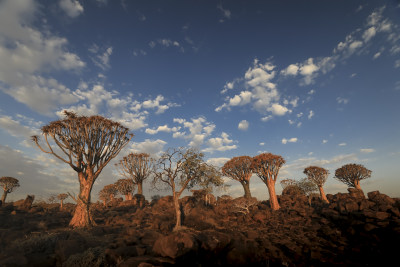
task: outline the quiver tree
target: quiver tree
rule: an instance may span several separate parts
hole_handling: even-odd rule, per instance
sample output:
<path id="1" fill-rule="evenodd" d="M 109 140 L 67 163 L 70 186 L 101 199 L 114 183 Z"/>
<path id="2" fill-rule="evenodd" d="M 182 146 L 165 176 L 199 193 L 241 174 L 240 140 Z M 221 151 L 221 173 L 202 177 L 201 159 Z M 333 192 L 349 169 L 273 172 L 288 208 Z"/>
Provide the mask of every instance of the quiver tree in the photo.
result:
<path id="1" fill-rule="evenodd" d="M 321 167 L 314 166 L 310 166 L 306 168 L 305 168 L 303 172 L 303 173 L 307 175 L 307 178 L 317 186 L 319 190 L 321 199 L 325 202 L 329 203 L 324 191 L 323 186 L 327 179 L 329 174 L 329 171 Z"/>
<path id="2" fill-rule="evenodd" d="M 132 179 L 133 183 L 137 185 L 137 194 L 143 194 L 143 181 L 147 179 L 153 171 L 154 163 L 154 159 L 151 158 L 149 154 L 143 153 L 131 153 L 123 158 L 116 164 L 115 164 L 117 168 L 121 175 L 128 179 Z"/>
<path id="3" fill-rule="evenodd" d="M 176 149 L 169 149 L 163 153 L 156 163 L 156 171 L 154 176 L 153 185 L 156 186 L 160 184 L 168 187 L 172 190 L 173 200 L 176 216 L 176 224 L 174 229 L 177 230 L 181 227 L 182 223 L 181 210 L 179 203 L 179 199 L 182 193 L 186 189 L 190 189 L 195 186 L 199 186 L 205 188 L 209 188 L 213 185 L 220 186 L 223 184 L 222 178 L 220 172 L 214 167 L 205 163 L 203 159 L 204 155 L 196 150 L 191 148 L 189 149 L 180 148 Z"/>
<path id="4" fill-rule="evenodd" d="M 118 181 L 114 183 L 114 185 L 117 190 L 120 194 L 125 196 L 125 200 L 132 200 L 133 194 L 134 189 L 135 191 L 135 185 L 132 180 L 133 179 L 119 179 Z"/>
<path id="5" fill-rule="evenodd" d="M 64 209 L 63 208 L 63 202 L 67 197 L 68 199 L 69 195 L 65 193 L 62 193 L 57 196 L 57 197 L 60 201 L 60 210 Z"/>
<path id="6" fill-rule="evenodd" d="M 102 200 L 104 204 L 105 207 L 107 202 L 108 201 L 112 201 L 114 198 L 118 193 L 118 191 L 115 185 L 116 184 L 110 184 L 105 186 L 104 186 L 102 190 L 99 191 L 99 196 L 100 200 Z"/>
<path id="7" fill-rule="evenodd" d="M 267 186 L 270 198 L 270 205 L 273 210 L 277 210 L 280 208 L 276 194 L 275 189 L 275 184 L 277 180 L 280 167 L 286 162 L 281 156 L 268 153 L 263 153 L 254 157 L 253 156 L 251 167 L 253 171 Z"/>
<path id="8" fill-rule="evenodd" d="M 65 119 L 54 121 L 40 129 L 44 137 L 46 149 L 39 145 L 39 136 L 32 136 L 32 139 L 39 148 L 45 153 L 51 154 L 68 165 L 77 172 L 80 185 L 80 190 L 76 199 L 77 205 L 72 219 L 69 225 L 73 227 L 87 227 L 95 224 L 90 212 L 91 191 L 95 181 L 103 169 L 121 150 L 132 138 L 134 134 L 129 134 L 129 129 L 118 123 L 100 116 L 78 116 L 72 112 L 64 111 Z M 58 148 L 56 152 L 54 147 Z"/>
<path id="9" fill-rule="evenodd" d="M 353 187 L 357 189 L 362 191 L 361 187 L 360 186 L 360 181 L 364 179 L 370 178 L 371 176 L 372 171 L 365 168 L 363 165 L 359 164 L 349 164 L 345 165 L 340 168 L 336 169 L 334 178 L 344 183 L 350 187 Z"/>
<path id="10" fill-rule="evenodd" d="M 1 200 L 4 205 L 6 198 L 9 193 L 13 192 L 16 188 L 20 186 L 19 181 L 18 179 L 11 177 L 1 177 L 0 180 L 0 185 L 3 189 L 3 194 Z"/>
<path id="11" fill-rule="evenodd" d="M 250 179 L 252 175 L 252 171 L 251 166 L 252 161 L 251 157 L 247 156 L 238 156 L 240 157 L 235 157 L 230 160 L 223 165 L 222 170 L 222 174 L 228 177 L 241 183 L 243 187 L 244 191 L 244 197 L 247 198 L 251 198 L 250 185 Z"/>

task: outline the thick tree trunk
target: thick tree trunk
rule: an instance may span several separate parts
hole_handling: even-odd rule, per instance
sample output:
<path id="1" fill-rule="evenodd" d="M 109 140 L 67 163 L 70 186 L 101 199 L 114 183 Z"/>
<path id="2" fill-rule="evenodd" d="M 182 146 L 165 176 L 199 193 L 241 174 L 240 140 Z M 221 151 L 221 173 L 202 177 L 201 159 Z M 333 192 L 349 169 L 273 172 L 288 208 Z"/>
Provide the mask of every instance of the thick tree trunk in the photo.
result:
<path id="1" fill-rule="evenodd" d="M 319 186 L 319 189 L 321 198 L 325 203 L 329 203 L 329 201 L 326 196 L 325 194 L 322 186 Z"/>
<path id="2" fill-rule="evenodd" d="M 138 188 L 137 194 L 139 194 L 143 195 L 143 186 L 142 182 L 140 182 L 137 184 Z"/>
<path id="3" fill-rule="evenodd" d="M 360 184 L 360 181 L 359 180 L 355 180 L 354 183 L 355 188 L 362 191 Z"/>
<path id="4" fill-rule="evenodd" d="M 63 208 L 63 200 L 60 200 L 60 210 L 64 209 Z"/>
<path id="5" fill-rule="evenodd" d="M 273 181 L 267 181 L 267 186 L 270 198 L 269 197 L 271 208 L 274 210 L 279 210 L 280 208 L 280 207 L 275 190 L 275 182 Z"/>
<path id="6" fill-rule="evenodd" d="M 87 179 L 83 178 L 83 174 L 79 173 L 80 183 L 80 190 L 79 194 L 77 198 L 77 203 L 73 217 L 70 222 L 69 225 L 75 228 L 88 227 L 95 225 L 95 223 L 90 212 L 90 197 L 92 188 L 94 181 L 94 177 L 87 177 Z"/>
<path id="7" fill-rule="evenodd" d="M 106 208 L 107 204 L 105 198 L 103 201 L 103 204 Z"/>
<path id="8" fill-rule="evenodd" d="M 4 189 L 3 194 L 1 199 L 3 204 L 4 204 L 7 196 L 8 192 L 9 191 L 5 190 Z"/>
<path id="9" fill-rule="evenodd" d="M 249 183 L 247 183 L 243 182 L 242 185 L 244 189 L 244 197 L 247 198 L 251 198 L 251 195 Z"/>
<path id="10" fill-rule="evenodd" d="M 180 228 L 182 224 L 181 219 L 181 211 L 179 203 L 179 197 L 174 191 L 173 198 L 174 204 L 176 215 L 176 224 L 174 228 L 174 230 L 176 230 Z"/>

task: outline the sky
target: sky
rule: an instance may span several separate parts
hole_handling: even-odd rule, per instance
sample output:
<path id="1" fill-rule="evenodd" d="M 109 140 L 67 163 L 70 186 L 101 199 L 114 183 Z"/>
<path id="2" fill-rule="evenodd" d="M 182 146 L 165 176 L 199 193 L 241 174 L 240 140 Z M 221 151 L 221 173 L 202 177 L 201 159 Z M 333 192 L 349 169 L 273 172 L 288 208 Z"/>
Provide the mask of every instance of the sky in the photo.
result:
<path id="1" fill-rule="evenodd" d="M 347 192 L 347 186 L 333 178 L 335 170 L 345 164 L 352 163 L 362 164 L 373 172 L 371 178 L 360 182 L 365 192 L 377 190 L 393 197 L 399 197 L 400 179 L 400 1 L 360 0 L 216 1 L 193 1 L 62 0 L 0 0 L 0 176 L 11 176 L 20 180 L 21 187 L 7 197 L 10 201 L 24 198 L 29 193 L 42 200 L 53 194 L 79 191 L 78 175 L 68 166 L 50 155 L 42 153 L 30 140 L 30 136 L 40 133 L 40 128 L 52 121 L 62 119 L 62 110 L 72 110 L 81 115 L 100 115 L 123 124 L 136 136 L 102 172 L 94 184 L 92 195 L 96 201 L 98 190 L 120 178 L 114 166 L 118 159 L 132 152 L 146 152 L 156 157 L 170 147 L 194 147 L 203 152 L 208 163 L 220 166 L 233 157 L 245 155 L 253 156 L 266 152 L 280 155 L 287 161 L 280 171 L 276 187 L 278 195 L 282 191 L 279 179 L 302 179 L 304 167 L 315 165 L 328 169 L 330 174 L 325 186 L 325 193 Z M 260 200 L 268 199 L 267 187 L 254 174 L 250 181 L 252 194 Z M 216 191 L 215 195 L 228 194 L 238 197 L 244 194 L 240 184 L 225 178 L 229 191 Z M 167 191 L 154 191 L 145 183 L 145 197 L 171 194 Z"/>

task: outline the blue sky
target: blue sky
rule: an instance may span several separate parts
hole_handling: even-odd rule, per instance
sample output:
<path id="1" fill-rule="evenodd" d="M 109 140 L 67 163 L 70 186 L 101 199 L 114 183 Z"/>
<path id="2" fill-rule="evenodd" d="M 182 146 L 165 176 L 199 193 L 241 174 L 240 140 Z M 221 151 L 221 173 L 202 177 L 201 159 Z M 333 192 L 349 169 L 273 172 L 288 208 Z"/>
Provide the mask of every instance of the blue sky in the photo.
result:
<path id="1" fill-rule="evenodd" d="M 347 163 L 360 163 L 372 170 L 372 178 L 361 183 L 365 191 L 379 190 L 393 197 L 399 197 L 400 123 L 400 1 L 152 1 L 62 0 L 54 1 L 2 0 L 0 4 L 0 176 L 12 176 L 20 179 L 21 187 L 8 198 L 20 199 L 30 192 L 45 199 L 49 194 L 78 190 L 77 175 L 67 166 L 34 148 L 28 137 L 39 132 L 40 127 L 59 118 L 64 109 L 73 110 L 82 115 L 98 114 L 119 121 L 136 135 L 120 156 L 133 152 L 146 152 L 156 156 L 169 147 L 188 146 L 196 147 L 205 153 L 207 161 L 220 166 L 234 156 L 246 155 L 253 156 L 266 151 L 283 156 L 287 161 L 280 173 L 280 178 L 304 178 L 303 169 L 310 165 L 317 165 L 328 169 L 331 173 L 325 187 L 327 193 L 346 192 L 346 186 L 333 179 L 335 169 Z M 95 182 L 94 195 L 105 185 L 116 181 L 118 177 L 111 163 Z M 267 189 L 260 179 L 253 175 L 251 182 L 252 194 L 260 199 L 268 199 Z M 237 197 L 243 194 L 241 185 L 227 180 L 231 187 L 227 193 Z M 146 195 L 165 194 L 169 192 L 151 192 L 147 186 Z M 278 194 L 282 188 L 277 184 Z"/>

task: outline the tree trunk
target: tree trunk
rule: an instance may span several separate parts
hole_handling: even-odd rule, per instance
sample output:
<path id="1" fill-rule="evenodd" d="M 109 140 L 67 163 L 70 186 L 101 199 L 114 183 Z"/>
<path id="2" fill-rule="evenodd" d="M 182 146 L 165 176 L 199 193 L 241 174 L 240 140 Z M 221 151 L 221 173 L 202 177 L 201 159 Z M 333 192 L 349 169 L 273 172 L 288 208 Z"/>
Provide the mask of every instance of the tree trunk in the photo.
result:
<path id="1" fill-rule="evenodd" d="M 329 203 L 329 201 L 326 196 L 325 194 L 322 186 L 319 186 L 319 189 L 321 198 L 325 203 Z"/>
<path id="2" fill-rule="evenodd" d="M 5 190 L 4 189 L 3 194 L 1 199 L 3 204 L 5 204 L 5 202 L 8 192 L 9 191 Z"/>
<path id="3" fill-rule="evenodd" d="M 280 208 L 280 207 L 275 190 L 275 182 L 273 181 L 267 181 L 267 186 L 270 198 L 269 197 L 271 208 L 274 210 L 279 210 Z"/>
<path id="4" fill-rule="evenodd" d="M 359 180 L 355 180 L 354 183 L 354 185 L 357 190 L 361 190 L 362 191 L 360 184 L 360 181 Z"/>
<path id="5" fill-rule="evenodd" d="M 86 227 L 90 227 L 96 224 L 95 223 L 92 217 L 90 210 L 90 197 L 92 188 L 94 181 L 93 176 L 91 177 L 84 178 L 84 174 L 78 173 L 79 178 L 80 182 L 80 190 L 79 194 L 77 198 L 77 203 L 73 217 L 70 222 L 69 225 L 75 228 Z"/>
<path id="6" fill-rule="evenodd" d="M 247 183 L 243 182 L 242 185 L 244 189 L 244 197 L 247 198 L 251 198 L 251 195 L 249 183 Z"/>
<path id="7" fill-rule="evenodd" d="M 181 211 L 179 203 L 179 197 L 174 191 L 173 196 L 174 205 L 176 214 L 176 224 L 174 228 L 175 231 L 181 227 Z"/>
<path id="8" fill-rule="evenodd" d="M 137 194 L 143 195 L 143 187 L 142 182 L 140 182 L 137 184 L 138 188 Z"/>
<path id="9" fill-rule="evenodd" d="M 60 200 L 60 210 L 64 209 L 63 208 L 63 200 Z"/>
<path id="10" fill-rule="evenodd" d="M 103 200 L 103 205 L 106 207 L 107 206 L 106 199 Z"/>

